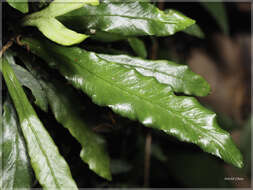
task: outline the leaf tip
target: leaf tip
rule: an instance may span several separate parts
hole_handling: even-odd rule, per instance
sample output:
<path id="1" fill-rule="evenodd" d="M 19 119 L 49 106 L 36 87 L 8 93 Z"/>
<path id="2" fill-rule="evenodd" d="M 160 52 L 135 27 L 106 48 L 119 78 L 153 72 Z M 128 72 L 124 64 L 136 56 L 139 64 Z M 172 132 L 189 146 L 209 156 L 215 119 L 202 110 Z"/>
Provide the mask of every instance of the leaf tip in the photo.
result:
<path id="1" fill-rule="evenodd" d="M 242 168 L 244 167 L 244 163 L 243 158 L 240 152 L 239 153 L 237 157 L 236 157 L 232 164 L 236 167 L 241 169 Z"/>
<path id="2" fill-rule="evenodd" d="M 112 177 L 110 173 L 109 175 L 103 177 L 109 181 L 112 181 Z"/>

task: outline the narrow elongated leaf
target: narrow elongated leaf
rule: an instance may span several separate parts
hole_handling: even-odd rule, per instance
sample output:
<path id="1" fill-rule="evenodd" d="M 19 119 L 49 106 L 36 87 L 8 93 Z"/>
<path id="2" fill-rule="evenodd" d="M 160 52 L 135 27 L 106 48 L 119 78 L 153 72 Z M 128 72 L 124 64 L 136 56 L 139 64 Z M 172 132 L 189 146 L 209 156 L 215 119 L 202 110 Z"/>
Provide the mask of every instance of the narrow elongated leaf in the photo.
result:
<path id="1" fill-rule="evenodd" d="M 199 104 L 196 99 L 191 97 L 175 96 L 170 86 L 162 84 L 152 77 L 143 76 L 132 67 L 127 66 L 101 58 L 100 55 L 77 48 L 69 48 L 61 47 L 51 43 L 43 41 L 39 41 L 32 39 L 24 39 L 23 43 L 29 45 L 32 52 L 33 52 L 49 63 L 50 65 L 59 70 L 62 75 L 77 88 L 81 89 L 91 97 L 94 103 L 103 106 L 108 106 L 115 112 L 125 117 L 139 121 L 147 127 L 153 127 L 162 130 L 168 134 L 175 136 L 180 140 L 196 144 L 205 151 L 217 156 L 238 167 L 242 167 L 243 163 L 241 154 L 234 144 L 229 134 L 220 128 L 216 121 L 216 115 Z"/>
<path id="2" fill-rule="evenodd" d="M 29 59 L 23 55 L 22 58 L 23 62 L 30 68 L 33 73 L 39 80 L 46 92 L 49 103 L 52 111 L 57 121 L 67 128 L 70 132 L 78 141 L 82 145 L 82 149 L 81 156 L 82 160 L 88 164 L 91 170 L 92 170 L 100 176 L 105 178 L 111 181 L 110 166 L 110 162 L 109 157 L 105 149 L 105 143 L 103 138 L 93 132 L 88 126 L 85 121 L 90 119 L 84 115 L 80 108 L 79 98 L 67 85 L 63 84 L 56 80 L 50 77 L 40 68 L 36 67 L 36 70 Z"/>
<path id="3" fill-rule="evenodd" d="M 14 71 L 15 74 L 22 85 L 25 86 L 30 89 L 35 98 L 35 102 L 34 103 L 40 107 L 43 111 L 47 111 L 48 105 L 48 104 L 45 92 L 43 90 L 40 84 L 34 76 L 22 67 L 16 64 L 15 63 L 14 58 L 11 56 L 6 56 L 6 58 L 12 67 Z M 6 53 L 8 53 L 7 51 Z"/>
<path id="4" fill-rule="evenodd" d="M 166 14 L 153 5 L 149 3 L 136 1 L 137 2 L 128 2 L 124 3 L 120 2 L 110 2 L 102 3 L 98 6 L 92 6 L 86 5 L 81 8 L 68 13 L 57 18 L 62 22 L 68 26 L 80 31 L 90 32 L 101 37 L 101 33 L 110 33 L 117 34 L 123 36 L 136 36 L 145 35 L 166 36 L 174 34 L 176 32 L 183 30 L 189 26 L 195 23 L 195 21 L 187 17 L 176 11 L 171 10 Z"/>
<path id="5" fill-rule="evenodd" d="M 28 4 L 28 0 L 7 0 L 7 1 L 9 5 L 23 13 L 27 13 L 29 10 Z"/>
<path id="6" fill-rule="evenodd" d="M 57 121 L 67 128 L 70 132 L 79 142 L 82 146 L 82 150 L 80 155 L 83 161 L 87 163 L 90 169 L 92 170 L 100 176 L 109 180 L 111 180 L 110 168 L 109 157 L 105 149 L 105 143 L 103 139 L 89 129 L 87 125 L 78 112 L 76 111 L 80 105 L 76 104 L 73 104 L 73 99 L 76 97 L 62 85 L 58 84 L 53 85 L 49 83 L 43 83 L 43 87 L 47 89 L 47 94 L 49 98 L 51 108 Z"/>
<path id="7" fill-rule="evenodd" d="M 128 37 L 128 41 L 130 45 L 133 50 L 139 57 L 146 58 L 147 56 L 147 51 L 145 45 L 143 41 L 137 38 L 133 37 L 129 38 Z"/>
<path id="8" fill-rule="evenodd" d="M 30 188 L 33 180 L 33 175 L 31 170 L 30 161 L 28 156 L 24 139 L 19 128 L 20 126 L 15 110 L 9 98 L 4 102 L 3 107 L 4 111 L 3 115 L 3 119 L 0 127 L 1 127 L 0 135 L 1 141 L 0 145 L 1 149 L 0 159 L 2 163 L 2 167 L 0 168 L 1 172 L 1 176 L 0 180 L 1 188 L 4 190 L 13 190 L 19 188 Z"/>
<path id="9" fill-rule="evenodd" d="M 225 7 L 224 6 L 222 1 L 218 2 L 206 2 L 202 0 L 201 1 L 201 3 L 213 17 L 216 21 L 225 34 L 229 34 L 229 29 L 228 20 Z"/>
<path id="10" fill-rule="evenodd" d="M 155 78 L 161 83 L 167 84 L 172 88 L 174 92 L 180 93 L 184 93 L 188 95 L 205 96 L 210 92 L 210 87 L 208 83 L 200 76 L 194 73 L 185 65 L 180 65 L 173 62 L 168 61 L 164 60 L 146 60 L 125 55 L 116 55 L 96 54 L 99 58 L 108 62 L 114 62 L 125 67 L 134 69 L 141 74 L 145 76 L 150 76 Z M 55 61 L 52 57 L 45 52 L 42 56 L 51 62 Z M 42 44 L 37 44 L 39 48 Z"/>
<path id="11" fill-rule="evenodd" d="M 38 118 L 34 110 L 28 100 L 22 88 L 6 58 L 1 59 L 2 65 L 2 72 L 7 86 L 17 111 L 19 118 L 20 123 L 26 142 L 28 150 L 29 155 L 31 160 L 31 164 L 34 170 L 36 177 L 44 189 L 62 189 L 66 188 L 73 189 L 77 189 L 76 185 L 71 176 L 69 168 L 66 162 L 63 158 L 59 153 L 58 149 L 55 145 L 53 141 Z"/>
<path id="12" fill-rule="evenodd" d="M 38 27 L 38 28 L 46 37 L 55 42 L 66 46 L 76 44 L 81 42 L 87 38 L 89 36 L 82 34 L 80 34 L 67 28 L 57 20 L 55 18 L 51 18 L 52 17 L 45 19 L 46 18 L 37 19 L 34 23 L 34 25 Z"/>
<path id="13" fill-rule="evenodd" d="M 96 0 L 71 0 L 73 1 L 67 0 L 54 0 L 49 6 L 42 10 L 34 13 L 25 17 L 23 24 L 25 26 L 35 26 L 48 38 L 53 41 L 62 45 L 67 45 L 65 46 L 76 44 L 81 42 L 87 38 L 88 37 L 87 35 L 78 33 L 67 28 L 60 22 L 56 19 L 55 18 L 55 17 L 66 13 L 73 10 L 77 9 L 81 7 L 85 4 L 98 5 L 100 1 Z"/>
<path id="14" fill-rule="evenodd" d="M 125 67 L 134 69 L 141 74 L 145 76 L 150 76 L 155 78 L 161 83 L 167 84 L 172 88 L 174 92 L 180 93 L 184 93 L 188 95 L 206 96 L 210 91 L 210 87 L 208 83 L 200 76 L 194 73 L 185 65 L 180 65 L 173 62 L 168 61 L 164 60 L 155 60 L 157 61 L 146 60 L 125 55 L 115 55 L 97 54 L 98 57 L 109 62 L 113 62 L 125 66 Z"/>

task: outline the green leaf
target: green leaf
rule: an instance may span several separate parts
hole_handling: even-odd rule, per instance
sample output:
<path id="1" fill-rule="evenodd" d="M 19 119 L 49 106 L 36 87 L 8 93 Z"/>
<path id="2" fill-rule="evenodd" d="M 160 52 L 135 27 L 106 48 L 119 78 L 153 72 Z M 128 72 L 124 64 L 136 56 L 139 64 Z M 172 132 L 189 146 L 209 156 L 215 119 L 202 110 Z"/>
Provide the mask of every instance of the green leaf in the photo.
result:
<path id="1" fill-rule="evenodd" d="M 86 4 L 89 4 L 95 6 L 99 5 L 99 0 L 54 0 L 49 6 L 38 13 L 37 12 L 37 17 L 39 13 L 42 16 L 48 17 L 46 16 L 52 17 L 56 17 L 62 15 L 63 15 L 76 9 L 80 8 Z"/>
<path id="2" fill-rule="evenodd" d="M 71 176 L 69 168 L 65 160 L 59 153 L 58 149 L 51 138 L 41 122 L 38 117 L 33 108 L 29 102 L 22 88 L 6 58 L 5 57 L 1 60 L 2 68 L 2 73 L 18 114 L 20 123 L 26 142 L 28 150 L 29 155 L 31 160 L 31 164 L 34 170 L 36 177 L 44 189 L 62 189 L 66 188 L 73 189 L 77 189 L 76 185 L 74 181 Z"/>
<path id="3" fill-rule="evenodd" d="M 14 58 L 11 56 L 7 56 L 8 52 L 6 52 L 6 58 L 12 67 L 16 76 L 22 85 L 25 86 L 30 89 L 35 98 L 35 102 L 34 103 L 38 106 L 44 111 L 47 111 L 48 105 L 48 104 L 45 92 L 43 90 L 40 84 L 37 80 L 32 74 L 22 67 L 16 64 L 15 63 Z"/>
<path id="4" fill-rule="evenodd" d="M 145 58 L 147 57 L 147 51 L 145 45 L 143 41 L 137 38 L 133 37 L 129 37 L 128 40 L 129 44 L 133 50 L 136 54 L 137 55 L 140 57 Z"/>
<path id="5" fill-rule="evenodd" d="M 67 46 L 79 43 L 86 39 L 88 37 L 87 35 L 78 33 L 67 28 L 60 22 L 54 17 L 67 13 L 71 11 L 79 8 L 86 4 L 98 5 L 100 1 L 96 0 L 74 0 L 70 2 L 69 0 L 54 0 L 49 6 L 42 10 L 38 12 L 32 14 L 25 17 L 23 24 L 25 26 L 36 26 L 46 37 L 55 42 L 59 44 Z"/>
<path id="6" fill-rule="evenodd" d="M 188 27 L 181 32 L 183 32 L 188 34 L 202 39 L 205 38 L 205 35 L 199 26 L 195 23 L 195 24 L 192 25 Z M 170 9 L 167 9 L 163 11 L 166 13 L 169 13 L 170 11 Z M 180 12 L 182 15 L 184 14 Z"/>
<path id="7" fill-rule="evenodd" d="M 2 163 L 0 183 L 3 190 L 13 190 L 19 188 L 31 188 L 32 183 L 33 181 L 33 177 L 31 169 L 30 162 L 29 158 L 27 154 L 26 145 L 20 130 L 19 128 L 20 126 L 15 110 L 9 98 L 4 102 L 3 108 L 4 110 L 0 133 L 0 139 L 1 137 L 0 144 L 1 150 L 0 159 Z"/>
<path id="8" fill-rule="evenodd" d="M 34 25 L 38 27 L 38 28 L 46 37 L 55 42 L 59 44 L 67 46 L 80 43 L 81 42 L 87 38 L 89 36 L 82 34 L 80 34 L 67 28 L 54 18 L 48 18 L 46 19 L 42 18 L 40 19 L 36 19 L 36 22 L 35 20 Z"/>
<path id="9" fill-rule="evenodd" d="M 154 77 L 146 77 L 137 72 L 135 68 L 124 65 L 114 61 L 110 61 L 101 57 L 101 55 L 86 51 L 75 47 L 71 48 L 61 47 L 48 42 L 25 38 L 22 43 L 29 45 L 32 52 L 33 52 L 49 63 L 49 65 L 55 68 L 71 83 L 77 88 L 82 90 L 91 97 L 94 103 L 103 106 L 108 106 L 115 112 L 130 119 L 139 121 L 146 126 L 162 130 L 168 134 L 175 136 L 182 141 L 194 143 L 204 150 L 225 160 L 226 162 L 231 163 L 238 167 L 242 167 L 243 163 L 241 154 L 234 144 L 229 134 L 218 126 L 215 114 L 198 103 L 197 100 L 191 97 L 179 96 L 174 95 L 171 87 L 160 83 Z"/>
<path id="10" fill-rule="evenodd" d="M 54 82 L 54 85 L 49 83 L 43 83 L 44 88 L 47 89 L 47 93 L 50 103 L 51 108 L 54 115 L 58 122 L 68 129 L 73 136 L 77 139 L 82 146 L 82 150 L 80 155 L 83 161 L 87 163 L 90 169 L 92 170 L 100 176 L 109 180 L 111 180 L 110 167 L 110 162 L 109 157 L 105 149 L 105 143 L 103 138 L 93 132 L 88 127 L 83 118 L 84 116 L 77 112 L 79 104 L 75 104 L 75 98 L 77 98 L 72 91 L 65 86 L 58 83 Z"/>
<path id="11" fill-rule="evenodd" d="M 27 13 L 29 10 L 28 4 L 28 0 L 7 0 L 8 4 L 12 7 L 18 10 L 23 13 Z"/>
<path id="12" fill-rule="evenodd" d="M 183 32 L 184 32 L 190 35 L 203 39 L 205 38 L 205 35 L 201 29 L 197 24 L 193 24 L 195 25 L 192 25 L 184 30 Z"/>
<path id="13" fill-rule="evenodd" d="M 96 54 L 99 58 L 108 62 L 114 62 L 135 70 L 141 74 L 145 76 L 150 76 L 155 78 L 161 83 L 167 84 L 168 86 L 172 87 L 173 91 L 179 93 L 184 93 L 188 95 L 207 96 L 210 91 L 210 87 L 208 83 L 200 76 L 192 72 L 187 65 L 180 65 L 170 61 L 164 60 L 147 60 L 139 58 L 135 58 L 130 56 L 124 55 L 116 55 Z"/>
<path id="14" fill-rule="evenodd" d="M 79 31 L 88 32 L 91 34 L 96 34 L 100 35 L 100 39 L 102 37 L 101 33 L 110 33 L 118 35 L 130 37 L 131 36 L 151 35 L 160 36 L 165 36 L 172 35 L 177 32 L 183 30 L 191 25 L 195 23 L 195 21 L 174 10 L 171 10 L 166 14 L 153 5 L 149 3 L 145 2 L 130 2 L 124 3 L 120 2 L 114 2 L 100 3 L 100 5 L 95 7 L 93 6 L 86 5 L 81 8 L 68 13 L 57 18 L 66 25 Z"/>
<path id="15" fill-rule="evenodd" d="M 82 146 L 81 156 L 82 160 L 88 164 L 91 170 L 92 170 L 100 176 L 105 178 L 111 181 L 110 166 L 110 160 L 108 155 L 105 149 L 105 144 L 104 139 L 92 131 L 88 126 L 85 120 L 89 121 L 89 117 L 86 113 L 86 116 L 81 109 L 79 101 L 78 102 L 79 97 L 74 93 L 72 89 L 56 80 L 50 77 L 40 68 L 34 66 L 28 58 L 23 55 L 22 58 L 23 62 L 30 68 L 33 73 L 39 80 L 46 92 L 47 96 L 52 112 L 55 116 L 56 120 L 69 130 L 73 137 L 75 137 Z"/>
<path id="16" fill-rule="evenodd" d="M 225 34 L 229 34 L 229 29 L 228 20 L 225 7 L 224 6 L 222 1 L 218 2 L 206 2 L 202 0 L 201 1 L 201 3 L 206 9 L 213 17 L 216 21 Z"/>
<path id="17" fill-rule="evenodd" d="M 168 61 L 164 60 L 146 60 L 125 55 L 117 55 L 95 54 L 101 59 L 110 62 L 115 62 L 120 65 L 130 68 L 134 69 L 141 74 L 145 76 L 149 76 L 154 77 L 160 82 L 168 85 L 173 88 L 173 91 L 180 93 L 184 93 L 188 95 L 206 96 L 210 91 L 210 87 L 208 83 L 200 76 L 194 73 L 185 65 L 180 65 L 173 62 Z M 54 58 L 45 51 L 43 55 L 44 58 L 52 63 L 55 62 Z M 39 43 L 35 45 L 39 47 L 43 45 Z M 37 43 L 34 40 L 33 43 Z M 41 52 L 44 50 L 42 48 Z"/>

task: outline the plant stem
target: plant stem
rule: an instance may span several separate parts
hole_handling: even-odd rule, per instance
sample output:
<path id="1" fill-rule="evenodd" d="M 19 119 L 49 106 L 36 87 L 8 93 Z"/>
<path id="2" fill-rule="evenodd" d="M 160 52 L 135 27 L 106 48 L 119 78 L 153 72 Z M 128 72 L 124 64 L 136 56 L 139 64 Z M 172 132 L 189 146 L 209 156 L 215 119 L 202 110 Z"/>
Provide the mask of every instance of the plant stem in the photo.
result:
<path id="1" fill-rule="evenodd" d="M 145 148 L 144 165 L 144 187 L 148 187 L 149 185 L 150 167 L 151 148 L 152 138 L 151 132 L 149 129 L 148 132 L 146 136 Z M 152 42 L 152 45 L 151 50 L 149 54 L 150 55 L 150 59 L 155 60 L 157 56 L 158 44 L 157 40 L 153 38 L 151 38 Z"/>
<path id="2" fill-rule="evenodd" d="M 0 52 L 0 58 L 1 58 L 5 51 L 12 46 L 13 42 L 13 37 L 12 39 L 8 41 L 6 45 L 4 45 Z"/>
<path id="3" fill-rule="evenodd" d="M 146 134 L 145 150 L 145 154 L 144 161 L 145 159 L 144 165 L 145 163 L 144 168 L 144 187 L 148 187 L 149 185 L 150 168 L 151 147 L 152 139 L 151 133 L 149 130 L 147 136 Z"/>

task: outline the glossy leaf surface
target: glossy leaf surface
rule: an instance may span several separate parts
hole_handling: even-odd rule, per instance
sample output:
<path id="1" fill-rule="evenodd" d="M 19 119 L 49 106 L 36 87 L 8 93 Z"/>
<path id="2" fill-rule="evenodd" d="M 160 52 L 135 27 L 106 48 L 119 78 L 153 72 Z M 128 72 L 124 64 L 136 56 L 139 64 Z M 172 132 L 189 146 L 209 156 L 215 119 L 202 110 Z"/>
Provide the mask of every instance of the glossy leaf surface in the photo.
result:
<path id="1" fill-rule="evenodd" d="M 75 137 L 82 146 L 81 156 L 82 160 L 88 164 L 91 170 L 92 170 L 100 176 L 105 178 L 111 181 L 110 166 L 110 160 L 108 155 L 105 149 L 105 144 L 104 139 L 92 131 L 88 126 L 85 120 L 89 121 L 89 117 L 85 115 L 84 111 L 81 109 L 80 104 L 79 98 L 69 86 L 62 83 L 57 80 L 52 78 L 48 76 L 42 68 L 35 67 L 28 58 L 23 56 L 23 60 L 33 73 L 39 80 L 46 92 L 47 96 L 52 112 L 55 116 L 56 120 L 69 130 L 73 137 Z"/>
<path id="2" fill-rule="evenodd" d="M 137 38 L 133 37 L 129 38 L 128 37 L 128 42 L 131 47 L 136 54 L 136 55 L 140 57 L 145 58 L 147 57 L 147 51 L 145 45 L 143 41 Z"/>
<path id="3" fill-rule="evenodd" d="M 34 76 L 22 67 L 16 64 L 15 63 L 14 58 L 11 56 L 6 56 L 6 58 L 12 67 L 14 71 L 14 72 L 21 84 L 21 85 L 26 87 L 30 89 L 35 99 L 35 101 L 34 103 L 40 107 L 43 111 L 47 111 L 48 105 L 48 104 L 45 92 L 43 90 L 40 84 Z M 6 54 L 8 53 L 7 51 Z"/>
<path id="4" fill-rule="evenodd" d="M 23 13 L 27 13 L 29 10 L 28 4 L 28 0 L 6 0 L 10 6 L 18 10 Z"/>
<path id="5" fill-rule="evenodd" d="M 129 2 L 125 3 L 119 2 L 108 2 L 102 3 L 98 6 L 92 6 L 86 5 L 81 8 L 68 13 L 57 18 L 66 25 L 79 31 L 88 32 L 100 36 L 100 38 L 103 38 L 103 33 L 112 33 L 116 35 L 127 36 L 156 35 L 154 36 L 166 36 L 171 35 L 186 28 L 195 23 L 195 21 L 174 10 L 171 10 L 166 14 L 150 3 L 144 2 L 134 1 L 136 2 Z"/>
<path id="6" fill-rule="evenodd" d="M 26 38 L 22 42 L 29 45 L 32 52 L 33 52 L 49 63 L 53 67 L 59 70 L 62 75 L 77 88 L 82 90 L 91 97 L 94 103 L 103 106 L 108 106 L 115 112 L 130 119 L 140 121 L 144 126 L 156 128 L 176 137 L 182 141 L 190 142 L 196 144 L 204 150 L 225 160 L 226 162 L 231 163 L 238 167 L 243 167 L 242 157 L 239 150 L 237 149 L 228 133 L 219 127 L 216 121 L 216 114 L 200 105 L 197 100 L 191 97 L 179 96 L 174 95 L 173 90 L 170 86 L 159 83 L 155 78 L 143 76 L 132 67 L 123 65 L 115 61 L 109 61 L 94 53 L 83 50 L 75 47 L 71 48 L 60 47 L 49 42 L 35 40 Z"/>
<path id="7" fill-rule="evenodd" d="M 65 14 L 74 10 L 80 8 L 86 4 L 89 4 L 94 6 L 99 5 L 99 0 L 54 0 L 50 5 L 38 13 L 36 13 L 42 15 L 40 16 L 45 16 L 56 17 Z"/>
<path id="8" fill-rule="evenodd" d="M 99 58 L 108 62 L 113 62 L 121 65 L 128 68 L 132 68 L 144 76 L 148 76 L 156 78 L 160 83 L 166 84 L 172 88 L 174 92 L 180 93 L 184 93 L 188 95 L 206 96 L 210 91 L 210 87 L 208 83 L 200 76 L 194 73 L 189 69 L 187 65 L 181 65 L 165 60 L 147 60 L 133 57 L 125 55 L 116 55 L 96 54 Z"/>
<path id="9" fill-rule="evenodd" d="M 114 62 L 127 68 L 131 68 L 135 70 L 142 75 L 146 76 L 150 76 L 155 78 L 161 83 L 167 84 L 168 86 L 172 87 L 173 91 L 179 93 L 184 93 L 188 95 L 205 96 L 210 92 L 210 87 L 208 83 L 200 76 L 194 73 L 185 65 L 181 65 L 165 60 L 147 60 L 133 57 L 125 55 L 116 55 L 96 54 L 99 58 L 108 62 Z M 47 61 L 48 60 L 52 59 L 52 63 L 54 60 L 49 54 L 45 53 L 44 57 L 48 57 Z"/>
<path id="10" fill-rule="evenodd" d="M 29 102 L 23 90 L 12 69 L 7 60 L 8 59 L 3 58 L 2 63 L 2 70 L 5 81 L 17 111 L 19 118 L 20 123 L 26 142 L 29 156 L 31 160 L 31 164 L 35 173 L 37 179 L 41 185 L 45 189 L 77 189 L 76 185 L 71 176 L 69 168 L 66 162 L 63 158 L 59 153 L 58 149 L 50 136 L 39 119 L 33 108 Z"/>
<path id="11" fill-rule="evenodd" d="M 33 177 L 30 164 L 30 161 L 27 153 L 26 146 L 23 136 L 19 128 L 20 126 L 15 110 L 9 98 L 3 103 L 3 113 L 0 134 L 1 141 L 0 148 L 1 152 L 0 157 L 1 162 L 2 162 L 0 183 L 3 190 L 13 190 L 19 188 L 31 188 L 31 186 L 33 181 Z"/>
<path id="12" fill-rule="evenodd" d="M 205 35 L 201 29 L 198 24 L 194 23 L 196 24 L 194 24 L 188 27 L 181 32 L 183 32 L 196 37 L 203 39 L 205 36 Z M 170 9 L 167 9 L 163 11 L 166 13 L 166 14 L 170 12 Z M 182 14 L 184 13 L 179 12 Z"/>

